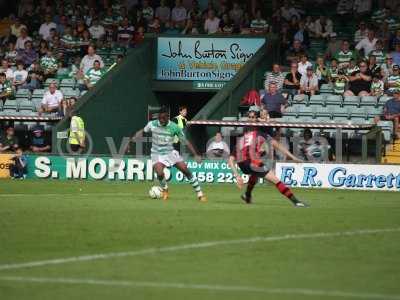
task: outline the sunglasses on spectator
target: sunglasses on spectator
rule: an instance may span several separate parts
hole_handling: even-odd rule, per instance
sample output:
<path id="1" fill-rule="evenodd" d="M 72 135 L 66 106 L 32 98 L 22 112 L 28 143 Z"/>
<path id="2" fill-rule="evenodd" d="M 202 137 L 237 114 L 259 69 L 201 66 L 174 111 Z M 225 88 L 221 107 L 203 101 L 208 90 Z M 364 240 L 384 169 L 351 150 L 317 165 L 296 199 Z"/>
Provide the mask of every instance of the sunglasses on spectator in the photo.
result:
<path id="1" fill-rule="evenodd" d="M 256 119 L 256 116 L 248 116 L 249 119 Z"/>

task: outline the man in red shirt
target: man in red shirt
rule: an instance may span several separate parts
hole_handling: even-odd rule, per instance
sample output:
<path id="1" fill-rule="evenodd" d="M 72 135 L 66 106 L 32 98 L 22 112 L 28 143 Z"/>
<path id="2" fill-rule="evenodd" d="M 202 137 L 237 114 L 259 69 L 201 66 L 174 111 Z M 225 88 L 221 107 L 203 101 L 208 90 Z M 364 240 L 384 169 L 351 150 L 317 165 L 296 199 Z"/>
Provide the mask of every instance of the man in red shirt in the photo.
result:
<path id="1" fill-rule="evenodd" d="M 230 156 L 228 162 L 237 181 L 237 185 L 241 189 L 244 184 L 242 177 L 239 173 L 235 163 L 237 163 L 241 171 L 245 174 L 250 175 L 246 191 L 241 197 L 249 205 L 252 201 L 252 191 L 259 178 L 263 178 L 272 183 L 276 186 L 280 193 L 287 197 L 296 207 L 307 207 L 307 205 L 296 198 L 290 188 L 281 182 L 270 167 L 264 164 L 263 160 L 268 154 L 270 147 L 274 148 L 290 157 L 293 161 L 302 162 L 302 161 L 291 153 L 282 145 L 272 138 L 266 139 L 259 134 L 258 128 L 254 127 L 247 127 L 245 131 L 244 135 L 237 140 L 236 148 L 233 155 Z M 257 122 L 257 114 L 253 111 L 248 114 L 249 121 L 253 122 Z"/>

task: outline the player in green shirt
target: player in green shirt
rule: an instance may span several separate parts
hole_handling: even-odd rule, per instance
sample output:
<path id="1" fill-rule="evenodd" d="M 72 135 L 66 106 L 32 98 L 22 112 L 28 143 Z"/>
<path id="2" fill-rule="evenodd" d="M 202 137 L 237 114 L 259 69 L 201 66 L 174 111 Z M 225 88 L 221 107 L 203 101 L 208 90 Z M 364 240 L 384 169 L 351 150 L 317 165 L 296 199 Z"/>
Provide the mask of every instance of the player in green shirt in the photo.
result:
<path id="1" fill-rule="evenodd" d="M 88 89 L 92 88 L 97 82 L 98 81 L 106 74 L 106 70 L 102 69 L 99 61 L 97 60 L 95 60 L 93 66 L 94 67 L 90 69 L 86 72 L 84 81 Z"/>
<path id="2" fill-rule="evenodd" d="M 144 133 L 152 133 L 151 159 L 153 164 L 153 168 L 157 175 L 160 185 L 163 190 L 163 200 L 168 200 L 168 187 L 164 173 L 164 169 L 173 166 L 183 173 L 189 181 L 194 189 L 200 202 L 207 202 L 207 199 L 202 191 L 198 181 L 192 174 L 183 160 L 178 151 L 174 149 L 173 145 L 175 137 L 179 138 L 180 142 L 185 144 L 195 157 L 197 161 L 201 161 L 201 157 L 197 155 L 197 153 L 193 146 L 186 138 L 181 128 L 169 119 L 169 113 L 167 108 L 164 107 L 159 111 L 158 120 L 151 121 L 142 129 L 135 134 L 133 141 L 137 141 Z"/>

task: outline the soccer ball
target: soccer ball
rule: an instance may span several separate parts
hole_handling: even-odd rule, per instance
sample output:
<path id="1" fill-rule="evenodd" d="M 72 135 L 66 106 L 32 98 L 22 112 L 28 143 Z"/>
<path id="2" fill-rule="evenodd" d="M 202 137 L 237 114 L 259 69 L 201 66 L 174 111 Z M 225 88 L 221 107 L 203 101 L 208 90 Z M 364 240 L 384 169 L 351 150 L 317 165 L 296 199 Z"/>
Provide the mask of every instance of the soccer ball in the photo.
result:
<path id="1" fill-rule="evenodd" d="M 157 186 L 153 186 L 149 191 L 149 196 L 153 199 L 157 199 L 161 198 L 162 194 L 162 190 L 163 191 L 161 187 Z"/>

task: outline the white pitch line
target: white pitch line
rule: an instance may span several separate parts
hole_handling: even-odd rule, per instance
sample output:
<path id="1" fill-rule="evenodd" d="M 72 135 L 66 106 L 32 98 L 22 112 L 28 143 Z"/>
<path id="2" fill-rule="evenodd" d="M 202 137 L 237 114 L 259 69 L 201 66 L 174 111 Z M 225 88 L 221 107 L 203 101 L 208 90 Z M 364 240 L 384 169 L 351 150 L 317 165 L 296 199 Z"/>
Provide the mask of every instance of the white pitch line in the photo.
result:
<path id="1" fill-rule="evenodd" d="M 373 299 L 378 300 L 382 299 L 387 300 L 400 300 L 400 295 L 394 295 L 371 293 L 362 293 L 331 290 L 319 290 L 299 288 L 266 288 L 247 286 L 239 286 L 196 284 L 178 283 L 156 282 L 126 281 L 95 279 L 73 278 L 55 278 L 35 277 L 2 276 L 0 280 L 17 282 L 47 284 L 45 283 L 56 284 L 85 285 L 113 286 L 118 287 L 151 288 L 159 288 L 203 290 L 212 291 L 241 292 L 247 292 L 273 294 L 283 294 L 322 297 L 340 297 L 364 299 Z"/>
<path id="2" fill-rule="evenodd" d="M 132 193 L 83 193 L 76 190 L 75 192 L 67 193 L 46 193 L 42 194 L 24 193 L 20 193 L 12 194 L 14 193 L 8 194 L 0 194 L 0 197 L 17 197 L 36 196 L 46 196 L 50 197 L 71 196 L 77 197 L 76 196 L 103 196 L 132 196 L 134 195 L 133 191 Z"/>
<path id="3" fill-rule="evenodd" d="M 288 240 L 315 239 L 324 238 L 375 234 L 391 232 L 400 232 L 400 228 L 388 228 L 386 229 L 370 229 L 330 233 L 324 232 L 320 233 L 300 234 L 289 234 L 280 236 L 258 237 L 248 238 L 244 239 L 230 240 L 212 241 L 174 246 L 155 248 L 149 248 L 141 250 L 122 252 L 117 252 L 79 256 L 53 259 L 20 263 L 12 263 L 0 265 L 0 271 L 29 268 L 70 263 L 124 257 L 128 257 L 152 254 L 193 249 L 199 249 L 220 246 L 249 243 L 264 242 L 270 242 Z"/>

